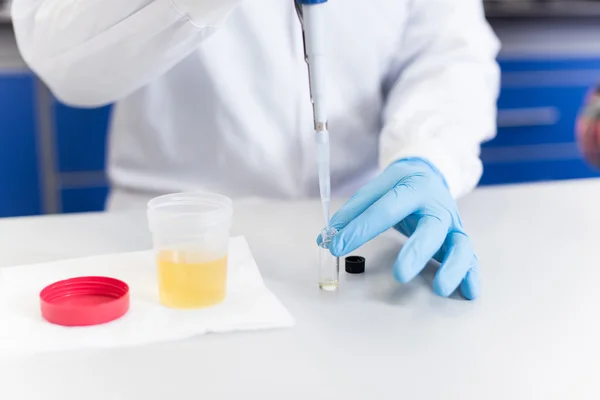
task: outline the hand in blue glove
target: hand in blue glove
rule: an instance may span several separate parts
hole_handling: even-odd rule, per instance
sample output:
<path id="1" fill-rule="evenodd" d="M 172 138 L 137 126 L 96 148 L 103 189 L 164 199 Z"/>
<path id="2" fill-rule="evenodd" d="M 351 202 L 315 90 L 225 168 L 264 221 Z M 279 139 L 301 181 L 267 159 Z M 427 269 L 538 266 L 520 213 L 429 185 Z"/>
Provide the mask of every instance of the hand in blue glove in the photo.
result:
<path id="1" fill-rule="evenodd" d="M 464 233 L 457 206 L 448 189 L 442 176 L 437 169 L 424 160 L 413 158 L 401 160 L 391 165 L 380 175 L 360 190 L 332 217 L 331 225 L 340 231 L 333 239 L 330 248 L 332 254 L 339 257 L 347 254 L 392 227 L 409 237 L 399 254 L 393 268 L 395 278 L 402 283 L 407 283 L 420 273 L 432 257 L 442 263 L 437 272 L 433 284 L 434 290 L 439 296 L 448 297 L 460 286 L 463 295 L 467 300 L 475 299 L 479 293 L 479 278 L 478 261 L 474 253 L 469 237 Z"/>

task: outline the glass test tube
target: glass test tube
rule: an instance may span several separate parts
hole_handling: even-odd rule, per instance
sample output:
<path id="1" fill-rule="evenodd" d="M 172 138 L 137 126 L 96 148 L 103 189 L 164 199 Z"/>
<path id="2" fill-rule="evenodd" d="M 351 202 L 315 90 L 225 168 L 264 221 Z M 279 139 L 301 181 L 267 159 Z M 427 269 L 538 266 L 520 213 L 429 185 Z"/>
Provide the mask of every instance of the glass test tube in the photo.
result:
<path id="1" fill-rule="evenodd" d="M 339 258 L 332 255 L 329 249 L 329 247 L 333 238 L 338 232 L 335 228 L 328 228 L 322 231 L 321 236 L 322 241 L 319 247 L 318 253 L 319 283 L 320 289 L 327 291 L 334 291 L 338 289 L 339 283 Z"/>

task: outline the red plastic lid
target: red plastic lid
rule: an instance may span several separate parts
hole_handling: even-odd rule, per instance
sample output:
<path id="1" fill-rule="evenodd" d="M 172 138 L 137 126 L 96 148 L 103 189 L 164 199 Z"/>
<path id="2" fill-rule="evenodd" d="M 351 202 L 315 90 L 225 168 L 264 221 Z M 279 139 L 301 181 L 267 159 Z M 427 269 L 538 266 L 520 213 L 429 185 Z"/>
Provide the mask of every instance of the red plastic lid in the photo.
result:
<path id="1" fill-rule="evenodd" d="M 106 277 L 93 277 L 79 277 L 61 281 L 49 285 L 40 292 L 41 308 L 42 315 L 48 322 L 65 326 L 85 326 L 96 325 L 112 321 L 126 314 L 129 308 L 129 288 L 127 284 L 117 279 Z"/>

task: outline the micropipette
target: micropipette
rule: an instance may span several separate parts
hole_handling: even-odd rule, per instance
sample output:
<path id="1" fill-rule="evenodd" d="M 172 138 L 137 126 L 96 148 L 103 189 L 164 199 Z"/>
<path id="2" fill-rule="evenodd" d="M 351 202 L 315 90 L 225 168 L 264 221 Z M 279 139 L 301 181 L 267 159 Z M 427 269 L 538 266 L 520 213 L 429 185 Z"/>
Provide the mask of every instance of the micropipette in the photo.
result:
<path id="1" fill-rule="evenodd" d="M 322 210 L 326 227 L 329 228 L 330 200 L 331 194 L 330 171 L 330 152 L 327 116 L 326 89 L 327 82 L 325 72 L 326 68 L 325 31 L 326 23 L 323 9 L 329 0 L 294 0 L 296 10 L 302 26 L 305 60 L 308 66 L 310 94 L 313 106 L 314 126 L 316 137 L 318 172 L 320 193 L 322 205 Z"/>

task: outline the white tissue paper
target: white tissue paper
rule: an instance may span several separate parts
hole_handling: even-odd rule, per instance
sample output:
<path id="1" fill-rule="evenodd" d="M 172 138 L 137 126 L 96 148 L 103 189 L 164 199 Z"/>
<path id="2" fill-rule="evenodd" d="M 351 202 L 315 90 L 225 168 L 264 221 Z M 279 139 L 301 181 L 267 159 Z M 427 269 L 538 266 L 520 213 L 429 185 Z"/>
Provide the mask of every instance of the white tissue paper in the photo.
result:
<path id="1" fill-rule="evenodd" d="M 5 268 L 0 269 L 0 355 L 23 355 L 55 351 L 132 346 L 183 339 L 211 332 L 225 332 L 289 327 L 294 325 L 294 320 L 275 295 L 266 288 L 246 241 L 242 236 L 230 240 L 227 296 L 224 302 L 214 307 L 196 310 L 174 310 L 159 305 L 156 267 L 152 251 L 106 255 Z M 124 317 L 106 324 L 88 327 L 64 327 L 48 323 L 41 317 L 39 293 L 44 287 L 56 281 L 79 276 L 99 276 L 113 277 L 124 281 L 130 286 L 130 310 Z"/>

